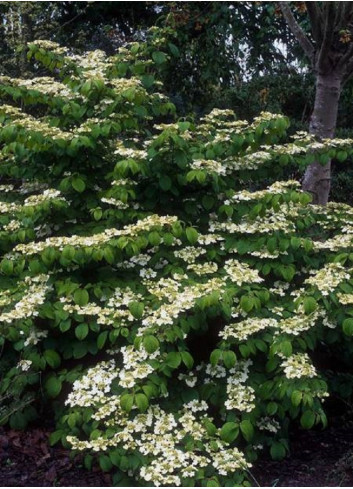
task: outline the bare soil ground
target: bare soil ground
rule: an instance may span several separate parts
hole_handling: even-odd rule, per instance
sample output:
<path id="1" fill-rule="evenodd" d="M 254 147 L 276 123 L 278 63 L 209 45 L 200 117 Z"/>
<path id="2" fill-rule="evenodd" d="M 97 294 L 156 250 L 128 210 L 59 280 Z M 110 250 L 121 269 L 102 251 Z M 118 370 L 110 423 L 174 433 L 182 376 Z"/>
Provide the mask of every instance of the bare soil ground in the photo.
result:
<path id="1" fill-rule="evenodd" d="M 253 472 L 260 486 L 281 487 L 288 487 L 292 486 L 299 487 L 353 487 L 353 427 L 333 427 L 323 431 L 299 431 L 291 437 L 291 452 L 289 457 L 282 461 L 276 462 L 265 458 L 257 462 Z"/>
<path id="2" fill-rule="evenodd" d="M 275 462 L 265 457 L 257 462 L 256 466 L 251 472 L 260 486 L 280 487 L 297 486 L 295 487 L 353 486 L 353 427 L 346 427 L 336 426 L 323 431 L 299 431 L 292 436 L 290 457 L 280 462 Z M 29 487 L 33 486 L 52 487 L 59 486 L 89 487 L 94 486 L 103 487 L 112 486 L 110 476 L 101 472 L 97 467 L 90 471 L 83 469 L 80 458 L 72 459 L 69 451 L 59 447 L 50 447 L 48 441 L 49 432 L 45 429 L 39 428 L 34 428 L 21 432 L 5 428 L 0 428 L 0 486 Z"/>

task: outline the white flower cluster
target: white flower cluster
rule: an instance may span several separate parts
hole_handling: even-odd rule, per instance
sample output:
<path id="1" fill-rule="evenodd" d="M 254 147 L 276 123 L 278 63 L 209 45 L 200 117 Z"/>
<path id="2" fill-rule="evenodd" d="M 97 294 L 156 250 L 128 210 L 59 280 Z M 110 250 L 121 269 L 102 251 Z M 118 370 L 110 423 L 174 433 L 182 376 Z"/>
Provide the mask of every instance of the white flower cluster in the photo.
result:
<path id="1" fill-rule="evenodd" d="M 37 195 L 33 195 L 25 199 L 24 204 L 24 206 L 35 206 L 39 205 L 44 202 L 52 200 L 59 200 L 65 202 L 67 202 L 65 198 L 61 195 L 60 191 L 53 189 L 45 189 L 42 194 Z"/>
<path id="2" fill-rule="evenodd" d="M 197 376 L 192 372 L 188 372 L 190 373 L 184 374 L 180 373 L 178 376 L 178 379 L 185 382 L 186 385 L 191 388 L 195 386 L 197 383 Z"/>
<path id="3" fill-rule="evenodd" d="M 350 248 L 353 242 L 353 238 L 352 234 L 338 234 L 332 238 L 322 241 L 317 240 L 313 241 L 313 246 L 316 251 L 325 250 L 338 251 L 345 248 Z"/>
<path id="4" fill-rule="evenodd" d="M 309 284 L 317 287 L 324 296 L 327 296 L 331 292 L 342 282 L 350 279 L 350 275 L 346 269 L 342 265 L 338 263 L 329 263 L 320 270 L 311 272 L 313 275 L 304 281 L 305 284 Z"/>
<path id="5" fill-rule="evenodd" d="M 231 338 L 235 338 L 240 341 L 244 341 L 250 336 L 254 334 L 267 328 L 276 328 L 278 324 L 276 320 L 271 318 L 266 318 L 252 317 L 237 323 L 233 323 L 225 326 L 223 330 L 219 334 L 219 336 L 226 340 Z"/>
<path id="6" fill-rule="evenodd" d="M 110 361 L 100 363 L 94 367 L 89 369 L 81 379 L 77 380 L 73 383 L 72 391 L 69 395 L 65 403 L 71 407 L 78 406 L 84 407 L 97 406 L 101 403 L 105 404 L 106 394 L 110 392 L 111 383 L 119 375 L 119 370 L 114 360 L 108 360 Z"/>
<path id="7" fill-rule="evenodd" d="M 155 296 L 160 300 L 166 300 L 172 302 L 177 298 L 179 291 L 182 286 L 180 282 L 171 278 L 162 278 L 156 282 L 146 280 L 144 283 L 150 293 Z"/>
<path id="8" fill-rule="evenodd" d="M 270 194 L 274 195 L 287 193 L 290 188 L 296 188 L 300 187 L 300 183 L 295 180 L 289 180 L 287 181 L 278 181 L 273 184 L 266 189 L 257 191 L 251 192 L 247 190 L 243 190 L 232 195 L 229 200 L 232 202 L 240 201 L 244 201 L 259 200 L 265 197 Z"/>
<path id="9" fill-rule="evenodd" d="M 312 313 L 308 315 L 301 313 L 300 311 L 292 317 L 286 318 L 281 319 L 278 323 L 278 333 L 284 333 L 296 336 L 300 335 L 303 331 L 307 331 L 315 325 L 319 317 L 324 314 L 323 310 L 318 309 Z"/>
<path id="10" fill-rule="evenodd" d="M 131 388 L 135 386 L 137 379 L 144 379 L 154 371 L 154 369 L 148 362 L 148 360 L 154 360 L 160 356 L 160 351 L 157 349 L 153 354 L 149 354 L 142 346 L 138 349 L 131 345 L 119 349 L 123 356 L 123 364 L 124 368 L 120 369 L 118 375 L 119 379 L 119 385 L 124 388 Z"/>
<path id="11" fill-rule="evenodd" d="M 30 42 L 34 45 L 45 50 L 47 50 L 57 54 L 64 54 L 67 52 L 67 48 L 63 47 L 58 43 L 52 41 L 46 40 L 35 40 Z"/>
<path id="12" fill-rule="evenodd" d="M 130 205 L 129 204 L 117 199 L 113 198 L 110 198 L 104 197 L 100 200 L 104 203 L 112 205 L 118 209 L 123 210 L 129 208 Z"/>
<path id="13" fill-rule="evenodd" d="M 209 408 L 205 402 L 192 401 L 186 405 L 177 413 L 168 413 L 157 405 L 151 406 L 145 414 L 138 414 L 131 418 L 119 408 L 116 398 L 113 397 L 111 402 L 107 399 L 112 416 L 111 421 L 107 421 L 107 426 L 114 426 L 116 433 L 109 439 L 101 437 L 88 441 L 81 441 L 72 436 L 66 438 L 74 449 L 81 450 L 89 448 L 96 451 L 105 450 L 109 447 L 121 446 L 128 451 L 137 451 L 150 461 L 139 469 L 136 476 L 144 482 L 157 486 L 181 486 L 183 478 L 193 478 L 199 470 L 213 467 L 219 475 L 226 475 L 231 474 L 238 470 L 245 470 L 251 466 L 245 459 L 244 455 L 236 448 L 228 448 L 228 444 L 222 441 L 216 433 L 212 439 L 207 433 L 203 423 L 211 420 L 204 412 Z M 203 440 L 204 449 L 190 450 L 184 449 L 183 440 L 186 435 L 195 440 Z"/>
<path id="14" fill-rule="evenodd" d="M 200 159 L 198 160 L 194 160 L 191 164 L 190 162 L 190 167 L 195 170 L 206 170 L 208 174 L 209 173 L 215 173 L 219 175 L 226 175 L 226 166 L 225 166 L 220 162 L 214 160 Z"/>
<path id="15" fill-rule="evenodd" d="M 13 232 L 21 228 L 21 222 L 17 220 L 11 220 L 8 224 L 3 226 L 3 229 L 4 231 Z"/>
<path id="16" fill-rule="evenodd" d="M 227 385 L 226 389 L 227 395 L 227 399 L 225 402 L 225 406 L 227 410 L 238 410 L 244 412 L 251 412 L 255 407 L 255 391 L 250 385 L 244 385 L 249 375 L 249 368 L 252 363 L 251 359 L 243 362 L 239 362 L 235 367 L 229 370 L 229 374 L 227 377 Z"/>
<path id="17" fill-rule="evenodd" d="M 14 213 L 15 212 L 21 209 L 21 206 L 13 202 L 0 202 L 0 214 Z"/>
<path id="18" fill-rule="evenodd" d="M 206 253 L 206 250 L 202 248 L 199 248 L 191 246 L 186 246 L 182 249 L 174 251 L 174 253 L 175 257 L 180 258 L 186 262 L 191 263 L 195 262 L 196 258 Z"/>
<path id="19" fill-rule="evenodd" d="M 191 264 L 187 266 L 187 269 L 192 271 L 193 272 L 198 275 L 204 275 L 211 274 L 215 273 L 218 269 L 218 267 L 217 263 L 211 262 L 205 262 L 207 263 L 197 264 Z"/>
<path id="20" fill-rule="evenodd" d="M 143 160 L 147 158 L 148 154 L 146 150 L 142 150 L 138 149 L 125 147 L 122 143 L 117 144 L 117 148 L 114 152 L 114 154 L 117 154 L 126 158 L 130 158 L 138 160 Z"/>
<path id="21" fill-rule="evenodd" d="M 42 274 L 35 277 L 27 277 L 25 280 L 26 287 L 25 292 L 21 299 L 15 303 L 11 310 L 5 312 L 3 311 L 0 315 L 0 323 L 11 323 L 14 321 L 27 318 L 38 315 L 38 308 L 44 303 L 46 294 L 52 289 L 52 286 L 47 283 L 50 276 Z"/>
<path id="22" fill-rule="evenodd" d="M 32 362 L 31 360 L 26 360 L 22 359 L 24 360 L 20 360 L 17 365 L 17 368 L 22 371 L 25 372 L 29 370 L 31 368 Z"/>
<path id="23" fill-rule="evenodd" d="M 167 216 L 151 215 L 143 219 L 138 221 L 134 224 L 128 225 L 121 229 L 112 228 L 90 236 L 80 236 L 74 235 L 70 237 L 52 237 L 48 238 L 44 241 L 25 244 L 20 244 L 15 247 L 14 251 L 22 254 L 31 255 L 39 253 L 49 247 L 53 247 L 62 250 L 67 245 L 78 247 L 89 247 L 106 243 L 112 239 L 119 236 L 129 236 L 133 237 L 144 231 L 149 231 L 152 229 L 171 225 L 178 220 L 176 216 Z"/>
<path id="24" fill-rule="evenodd" d="M 0 185 L 0 192 L 4 193 L 8 193 L 14 191 L 14 185 L 10 184 L 6 184 L 8 185 Z"/>
<path id="25" fill-rule="evenodd" d="M 251 283 L 259 283 L 263 281 L 259 274 L 257 270 L 251 268 L 248 264 L 239 262 L 239 261 L 234 259 L 230 259 L 225 262 L 224 269 L 230 280 L 240 286 L 244 283 L 250 282 Z"/>
<path id="26" fill-rule="evenodd" d="M 302 209 L 301 205 L 290 202 L 281 205 L 278 210 L 272 208 L 267 210 L 265 216 L 259 216 L 254 219 L 251 219 L 247 217 L 243 218 L 239 223 L 235 223 L 230 220 L 224 222 L 210 221 L 209 232 L 222 231 L 227 233 L 254 234 L 268 234 L 277 231 L 291 232 L 295 231 L 295 224 L 291 221 L 298 217 Z"/>
<path id="27" fill-rule="evenodd" d="M 306 377 L 312 378 L 318 376 L 315 367 L 311 363 L 308 354 L 304 353 L 298 353 L 292 355 L 282 362 L 281 365 L 287 378 L 292 379 Z"/>
<path id="28" fill-rule="evenodd" d="M 280 429 L 280 423 L 274 419 L 269 417 L 263 417 L 265 418 L 260 418 L 260 419 L 256 424 L 260 431 L 268 431 L 272 433 L 277 433 Z"/>
<path id="29" fill-rule="evenodd" d="M 37 133 L 46 138 L 54 140 L 62 140 L 71 141 L 74 137 L 74 132 L 64 131 L 51 125 L 45 121 L 30 115 L 23 112 L 19 109 L 12 106 L 2 105 L 0 108 L 0 112 L 4 113 L 7 115 L 11 116 L 12 123 L 28 131 L 32 131 Z"/>
<path id="30" fill-rule="evenodd" d="M 182 313 L 190 309 L 194 306 L 197 299 L 203 296 L 210 294 L 215 291 L 222 293 L 224 289 L 224 283 L 222 279 L 218 278 L 214 278 L 205 283 L 199 283 L 195 285 L 188 286 L 174 294 L 170 303 L 164 303 L 157 309 L 146 309 L 147 314 L 142 321 L 142 326 L 137 333 L 138 336 L 145 334 L 146 330 L 155 327 L 161 328 L 161 326 L 172 325 L 179 316 Z M 164 330 L 159 328 L 159 334 L 164 337 Z"/>
<path id="31" fill-rule="evenodd" d="M 26 333 L 26 338 L 24 342 L 24 346 L 35 345 L 39 343 L 41 339 L 45 338 L 49 335 L 47 330 L 43 330 L 41 331 L 33 327 L 32 327 L 29 332 Z M 21 331 L 21 335 L 25 335 L 23 331 Z"/>
<path id="32" fill-rule="evenodd" d="M 339 301 L 342 305 L 349 305 L 353 304 L 353 294 L 342 293 L 338 293 L 337 296 L 337 297 Z"/>
<path id="33" fill-rule="evenodd" d="M 77 98 L 82 99 L 78 94 L 74 92 L 66 85 L 62 83 L 57 81 L 51 77 L 37 77 L 29 79 L 22 79 L 12 78 L 5 76 L 0 76 L 0 83 L 8 85 L 8 84 L 17 86 L 28 90 L 32 90 L 40 93 L 44 95 L 49 95 L 52 97 L 63 97 L 67 99 L 73 99 Z"/>

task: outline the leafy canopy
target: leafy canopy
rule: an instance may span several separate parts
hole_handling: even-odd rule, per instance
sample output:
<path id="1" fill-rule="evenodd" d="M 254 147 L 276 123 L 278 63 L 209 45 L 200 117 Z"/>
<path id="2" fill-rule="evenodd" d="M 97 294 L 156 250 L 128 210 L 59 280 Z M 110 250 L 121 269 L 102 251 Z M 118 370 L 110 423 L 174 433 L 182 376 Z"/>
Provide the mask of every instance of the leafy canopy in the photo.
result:
<path id="1" fill-rule="evenodd" d="M 290 420 L 299 419 L 304 429 L 326 421 L 323 405 L 328 389 L 327 381 L 312 360 L 318 347 L 334 345 L 343 360 L 352 354 L 353 294 L 351 241 L 353 209 L 345 205 L 312 206 L 296 181 L 280 181 L 283 170 L 290 163 L 304 166 L 317 157 L 323 164 L 333 155 L 343 161 L 352 153 L 352 140 L 317 141 L 302 132 L 284 144 L 288 120 L 283 116 L 263 113 L 252 122 L 237 120 L 232 111 L 215 109 L 201 121 L 176 119 L 174 107 L 163 94 L 159 76 L 175 49 L 153 30 L 149 42 L 122 49 L 112 58 L 97 50 L 80 57 L 51 42 L 37 41 L 30 46 L 29 58 L 46 68 L 53 75 L 24 80 L 2 77 L 0 117 L 1 227 L 0 329 L 3 352 L 1 359 L 1 421 L 19 429 L 40 414 L 46 402 L 54 406 L 58 425 L 50 440 L 87 452 L 84 465 L 91 467 L 93 454 L 98 453 L 101 470 L 115 470 L 115 484 L 216 486 L 248 484 L 246 473 L 262 449 L 269 449 L 273 458 L 282 459 L 288 450 L 287 433 Z"/>

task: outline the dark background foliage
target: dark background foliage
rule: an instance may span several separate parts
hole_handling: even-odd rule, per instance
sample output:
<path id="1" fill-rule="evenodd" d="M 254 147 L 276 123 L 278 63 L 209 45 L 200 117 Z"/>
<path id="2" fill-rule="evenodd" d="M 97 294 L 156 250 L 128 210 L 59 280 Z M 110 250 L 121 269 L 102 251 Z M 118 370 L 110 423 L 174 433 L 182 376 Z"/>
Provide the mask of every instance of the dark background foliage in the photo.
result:
<path id="1" fill-rule="evenodd" d="M 307 60 L 289 32 L 280 10 L 275 2 L 64 2 L 0 2 L 0 73 L 12 76 L 31 76 L 30 68 L 25 55 L 26 44 L 35 39 L 49 39 L 80 51 L 101 49 L 112 55 L 121 46 L 131 41 L 144 39 L 148 28 L 154 25 L 171 28 L 173 42 L 179 50 L 178 58 L 173 57 L 164 74 L 165 89 L 177 107 L 178 113 L 185 114 L 193 112 L 200 116 L 215 107 L 234 109 L 240 118 L 249 119 L 263 110 L 282 113 L 291 118 L 293 131 L 307 129 L 313 107 L 314 93 L 314 78 L 307 69 Z M 353 174 L 350 161 L 344 166 L 334 163 L 331 199 L 352 203 L 350 192 Z M 337 125 L 337 135 L 343 137 L 351 135 L 353 128 L 353 114 L 351 110 L 353 83 L 349 82 L 343 89 Z M 295 12 L 305 26 L 305 2 L 294 2 Z"/>

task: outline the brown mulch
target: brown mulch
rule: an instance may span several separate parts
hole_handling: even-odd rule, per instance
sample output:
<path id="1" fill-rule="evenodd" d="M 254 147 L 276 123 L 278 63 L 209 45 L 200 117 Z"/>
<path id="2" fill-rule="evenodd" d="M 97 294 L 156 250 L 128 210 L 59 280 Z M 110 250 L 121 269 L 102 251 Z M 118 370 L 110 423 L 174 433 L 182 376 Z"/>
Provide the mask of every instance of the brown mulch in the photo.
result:
<path id="1" fill-rule="evenodd" d="M 346 426 L 342 427 L 337 426 L 320 431 L 310 431 L 300 430 L 291 436 L 290 456 L 282 461 L 272 461 L 267 458 L 257 461 L 252 472 L 260 486 L 295 487 L 353 487 L 353 427 Z"/>
<path id="2" fill-rule="evenodd" d="M 330 428 L 324 431 L 306 431 L 300 430 L 291 437 L 291 456 L 280 462 L 275 462 L 265 457 L 256 463 L 252 473 L 260 486 L 281 487 L 296 486 L 294 487 L 353 486 L 353 427 L 338 427 Z M 63 486 L 75 487 L 90 486 L 106 487 L 112 486 L 109 474 L 104 474 L 95 466 L 91 472 L 84 469 L 80 458 L 72 459 L 69 451 L 57 446 L 50 447 L 48 441 L 49 432 L 45 429 L 34 428 L 21 432 L 5 428 L 0 428 L 0 487 L 10 486 L 23 487 L 40 486 L 44 487 Z"/>
<path id="3" fill-rule="evenodd" d="M 96 468 L 88 472 L 82 465 L 80 458 L 72 459 L 69 451 L 57 446 L 51 448 L 48 441 L 49 432 L 44 429 L 36 428 L 19 431 L 4 428 L 0 428 L 0 487 L 12 486 L 21 487 L 41 486 L 45 487 L 62 486 L 96 486 L 103 487 L 112 485 L 109 475 L 103 473 Z"/>

